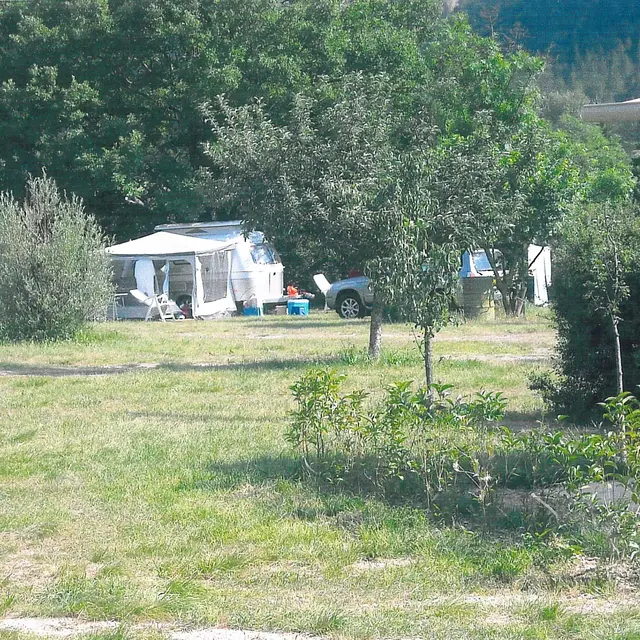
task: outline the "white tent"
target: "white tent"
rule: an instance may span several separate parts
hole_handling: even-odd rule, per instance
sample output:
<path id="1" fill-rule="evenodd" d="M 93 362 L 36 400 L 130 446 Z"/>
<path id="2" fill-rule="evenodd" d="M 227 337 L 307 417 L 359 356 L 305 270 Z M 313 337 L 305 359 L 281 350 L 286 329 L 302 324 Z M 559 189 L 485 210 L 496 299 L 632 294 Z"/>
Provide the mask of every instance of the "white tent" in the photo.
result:
<path id="1" fill-rule="evenodd" d="M 117 288 L 123 294 L 133 289 L 154 287 L 156 293 L 164 292 L 174 299 L 181 297 L 190 300 L 193 316 L 197 318 L 212 316 L 231 311 L 236 309 L 230 284 L 231 258 L 230 252 L 234 249 L 234 243 L 188 236 L 166 232 L 158 232 L 151 235 L 107 248 L 107 252 L 112 256 Z M 137 312 L 119 313 L 120 317 L 138 317 Z M 127 297 L 125 306 L 139 307 Z M 149 278 L 156 281 L 149 284 Z M 144 286 L 140 280 L 144 276 Z"/>

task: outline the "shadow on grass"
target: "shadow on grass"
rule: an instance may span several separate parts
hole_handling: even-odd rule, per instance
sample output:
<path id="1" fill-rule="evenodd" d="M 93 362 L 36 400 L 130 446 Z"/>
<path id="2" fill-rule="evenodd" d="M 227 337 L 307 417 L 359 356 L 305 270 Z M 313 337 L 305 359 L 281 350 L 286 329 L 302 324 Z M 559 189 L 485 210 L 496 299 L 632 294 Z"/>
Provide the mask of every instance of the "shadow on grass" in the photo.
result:
<path id="1" fill-rule="evenodd" d="M 116 365 L 89 366 L 79 365 L 36 365 L 0 362 L 0 377 L 62 377 L 81 376 L 92 377 L 144 372 L 149 371 L 164 371 L 180 373 L 210 371 L 238 371 L 242 370 L 257 371 L 271 371 L 303 369 L 312 366 L 329 366 L 344 364 L 343 359 L 338 355 L 320 358 L 315 357 L 309 358 L 301 357 L 278 359 L 247 361 L 232 363 L 140 363 Z"/>
<path id="2" fill-rule="evenodd" d="M 68 365 L 26 364 L 11 362 L 0 362 L 0 377 L 94 377 L 158 371 L 179 373 L 217 371 L 249 371 L 262 372 L 306 369 L 310 367 L 367 366 L 377 367 L 411 365 L 421 361 L 414 353 L 390 350 L 383 351 L 379 362 L 374 362 L 369 359 L 365 349 L 344 349 L 339 352 L 322 356 L 300 356 L 259 360 L 246 360 L 235 362 L 200 362 L 190 363 L 180 362 L 132 363 L 112 365 Z"/>
<path id="3" fill-rule="evenodd" d="M 556 421 L 550 417 L 545 418 L 544 414 L 540 410 L 534 411 L 523 411 L 507 410 L 504 415 L 504 419 L 501 421 L 513 431 L 518 432 L 528 431 L 543 426 L 555 425 Z"/>
<path id="4" fill-rule="evenodd" d="M 302 479 L 300 459 L 292 454 L 277 456 L 265 456 L 232 462 L 225 462 L 211 461 L 206 467 L 206 473 L 192 482 L 181 484 L 179 488 L 184 491 L 197 490 L 224 491 L 232 491 L 248 485 L 257 486 L 268 484 L 281 480 L 292 481 L 297 481 Z"/>
<path id="5" fill-rule="evenodd" d="M 384 490 L 371 481 L 375 460 L 360 461 L 360 468 L 338 482 L 331 478 L 328 468 L 323 471 L 318 467 L 313 470 L 303 464 L 300 457 L 291 452 L 277 456 L 263 456 L 229 463 L 214 461 L 208 463 L 206 477 L 201 477 L 191 485 L 182 485 L 182 490 L 197 489 L 205 489 L 215 491 L 232 491 L 249 486 L 257 487 L 266 485 L 271 486 L 281 481 L 295 483 L 298 487 L 321 497 L 333 497 L 340 496 L 351 499 L 373 498 L 390 506 L 409 506 L 423 508 L 427 506 L 421 481 L 416 477 L 388 482 Z M 326 463 L 338 467 L 345 465 L 342 458 L 336 457 Z"/>
<path id="6" fill-rule="evenodd" d="M 368 321 L 346 320 L 339 322 L 335 320 L 309 320 L 308 317 L 301 316 L 299 317 L 292 317 L 288 320 L 272 320 L 268 319 L 264 320 L 264 324 L 265 328 L 271 329 L 275 328 L 299 330 L 312 328 L 325 329 L 340 329 L 351 326 L 355 328 L 368 324 Z M 254 327 L 259 327 L 263 321 L 258 318 L 255 322 Z"/>

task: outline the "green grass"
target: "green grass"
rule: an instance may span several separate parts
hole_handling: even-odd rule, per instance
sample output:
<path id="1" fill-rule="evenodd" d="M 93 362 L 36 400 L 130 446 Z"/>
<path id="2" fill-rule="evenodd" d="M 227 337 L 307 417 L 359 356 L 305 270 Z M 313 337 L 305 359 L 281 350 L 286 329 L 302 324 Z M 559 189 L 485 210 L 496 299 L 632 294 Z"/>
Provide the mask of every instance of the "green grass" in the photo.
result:
<path id="1" fill-rule="evenodd" d="M 348 384 L 375 390 L 394 380 L 422 379 L 422 366 L 408 326 L 385 326 L 385 355 L 377 365 L 365 357 L 368 321 L 342 322 L 333 315 L 315 314 L 308 318 L 235 319 L 204 323 L 119 323 L 94 327 L 75 342 L 45 345 L 7 345 L 0 347 L 0 371 L 32 374 L 0 376 L 0 616 L 72 616 L 123 621 L 124 637 L 145 636 L 134 624 L 149 620 L 272 630 L 289 630 L 352 638 L 386 637 L 473 638 L 631 638 L 640 625 L 640 608 L 634 603 L 613 609 L 597 608 L 616 584 L 564 579 L 567 553 L 524 543 L 517 532 L 498 534 L 440 525 L 420 509 L 389 506 L 375 499 L 345 493 L 321 494 L 296 480 L 294 455 L 283 438 L 291 398 L 288 387 L 314 362 L 334 367 L 349 374 Z M 466 325 L 443 331 L 436 342 L 437 378 L 453 383 L 462 394 L 484 389 L 506 391 L 514 420 L 533 425 L 540 417 L 541 404 L 526 387 L 527 372 L 546 363 L 517 356 L 545 357 L 555 338 L 546 316 L 523 323 Z M 158 368 L 123 370 L 103 376 L 66 376 L 61 368 L 141 364 L 160 364 Z M 592 609 L 571 608 L 581 595 L 597 592 Z M 540 594 L 540 605 L 522 605 L 522 595 Z M 21 635 L 0 633 L 2 639 Z"/>

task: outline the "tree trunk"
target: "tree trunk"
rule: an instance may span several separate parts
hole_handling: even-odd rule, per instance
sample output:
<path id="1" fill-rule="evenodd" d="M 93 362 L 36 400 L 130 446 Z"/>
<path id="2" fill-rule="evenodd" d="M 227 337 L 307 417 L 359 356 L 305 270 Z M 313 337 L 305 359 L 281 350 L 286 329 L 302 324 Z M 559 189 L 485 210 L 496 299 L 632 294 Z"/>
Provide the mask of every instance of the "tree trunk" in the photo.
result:
<path id="1" fill-rule="evenodd" d="M 368 355 L 372 359 L 378 359 L 380 356 L 382 336 L 383 311 L 383 307 L 380 303 L 374 302 L 371 315 L 369 345 Z"/>
<path id="2" fill-rule="evenodd" d="M 513 316 L 516 317 L 521 317 L 524 313 L 526 301 L 526 281 L 524 284 L 520 283 L 514 293 L 514 298 L 512 302 Z"/>
<path id="3" fill-rule="evenodd" d="M 501 294 L 501 300 L 506 317 L 510 317 L 513 313 L 511 305 L 510 284 L 506 283 L 504 278 L 496 277 L 496 285 Z"/>
<path id="4" fill-rule="evenodd" d="M 527 248 L 524 248 L 522 256 L 515 268 L 514 282 L 512 285 L 513 298 L 512 302 L 513 316 L 520 317 L 523 313 L 525 308 L 529 271 L 528 255 Z"/>
<path id="5" fill-rule="evenodd" d="M 512 315 L 513 311 L 511 305 L 510 289 L 511 285 L 511 275 L 508 273 L 504 273 L 500 274 L 494 255 L 489 247 L 485 247 L 484 250 L 493 271 L 496 286 L 501 294 L 501 300 L 505 314 L 508 317 Z"/>
<path id="6" fill-rule="evenodd" d="M 424 341 L 424 362 L 426 382 L 427 385 L 431 385 L 433 382 L 433 372 L 432 349 L 432 338 L 429 333 L 425 332 Z"/>
<path id="7" fill-rule="evenodd" d="M 610 313 L 614 335 L 614 341 L 616 365 L 617 393 L 619 395 L 624 391 L 623 378 L 623 373 L 621 349 L 619 330 L 619 320 L 614 313 Z"/>

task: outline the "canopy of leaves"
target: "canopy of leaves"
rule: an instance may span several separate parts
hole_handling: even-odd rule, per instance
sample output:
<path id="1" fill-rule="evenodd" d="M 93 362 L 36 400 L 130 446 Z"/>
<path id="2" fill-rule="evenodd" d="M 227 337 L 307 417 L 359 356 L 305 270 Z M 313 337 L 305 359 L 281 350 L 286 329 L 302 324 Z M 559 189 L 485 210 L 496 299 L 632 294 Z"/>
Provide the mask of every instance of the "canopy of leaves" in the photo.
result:
<path id="1" fill-rule="evenodd" d="M 39 173 L 43 165 L 62 187 L 83 197 L 87 207 L 109 231 L 125 237 L 149 230 L 156 222 L 210 218 L 210 208 L 198 190 L 200 172 L 211 164 L 202 147 L 211 134 L 200 105 L 223 93 L 235 107 L 261 97 L 274 120 L 291 108 L 295 94 L 310 87 L 319 76 L 338 77 L 349 71 L 390 72 L 401 68 L 407 80 L 419 86 L 424 80 L 416 33 L 424 37 L 436 22 L 441 9 L 437 0 L 393 2 L 382 0 L 358 0 L 346 4 L 336 0 L 302 0 L 292 3 L 268 0 L 69 0 L 29 0 L 17 3 L 1 3 L 0 12 L 0 188 L 22 193 L 27 175 Z"/>

